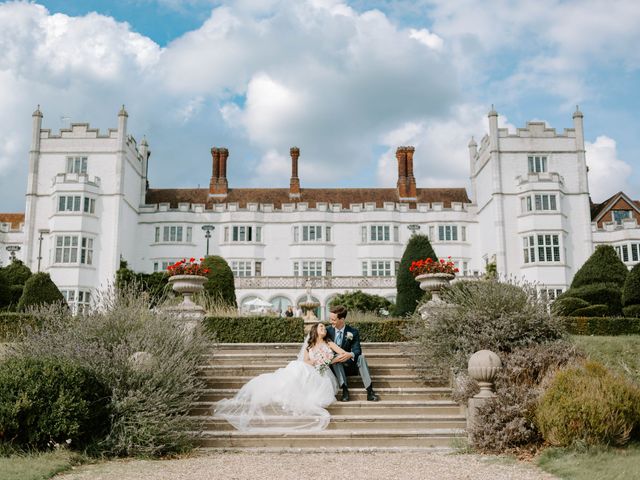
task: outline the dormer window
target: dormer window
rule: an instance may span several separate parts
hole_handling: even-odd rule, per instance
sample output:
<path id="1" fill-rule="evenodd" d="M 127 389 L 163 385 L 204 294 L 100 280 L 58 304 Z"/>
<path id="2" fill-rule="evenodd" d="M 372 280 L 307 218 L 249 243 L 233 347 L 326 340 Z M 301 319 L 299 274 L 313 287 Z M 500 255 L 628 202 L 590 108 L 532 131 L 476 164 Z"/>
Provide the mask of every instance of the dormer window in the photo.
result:
<path id="1" fill-rule="evenodd" d="M 620 225 L 622 224 L 624 220 L 630 219 L 632 218 L 631 211 L 632 210 L 613 210 L 612 213 L 612 218 L 615 223 Z"/>
<path id="2" fill-rule="evenodd" d="M 528 169 L 529 173 L 534 173 L 547 172 L 547 156 L 541 156 L 536 155 L 532 156 L 528 156 Z"/>
<path id="3" fill-rule="evenodd" d="M 66 173 L 87 174 L 87 157 L 81 156 L 75 156 L 73 157 L 67 157 L 66 160 L 67 161 L 66 166 Z"/>

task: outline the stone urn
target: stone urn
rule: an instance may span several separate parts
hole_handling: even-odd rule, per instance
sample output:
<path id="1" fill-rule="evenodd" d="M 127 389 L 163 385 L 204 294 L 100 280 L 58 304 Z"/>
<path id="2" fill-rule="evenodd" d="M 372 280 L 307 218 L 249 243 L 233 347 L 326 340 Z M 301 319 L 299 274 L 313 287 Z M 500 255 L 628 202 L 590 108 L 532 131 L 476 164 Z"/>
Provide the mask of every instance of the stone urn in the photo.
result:
<path id="1" fill-rule="evenodd" d="M 202 307 L 196 304 L 191 300 L 191 296 L 195 293 L 203 291 L 207 278 L 199 275 L 175 275 L 170 277 L 168 281 L 174 291 L 183 295 L 183 302 L 177 306 L 169 308 L 169 310 L 178 314 L 178 315 L 193 318 L 200 318 L 204 317 L 205 311 Z"/>
<path id="2" fill-rule="evenodd" d="M 422 274 L 415 277 L 415 280 L 420 283 L 420 288 L 431 293 L 432 299 L 429 303 L 444 303 L 440 296 L 440 293 L 443 287 L 447 287 L 450 281 L 455 277 L 453 274 L 443 273 L 430 273 L 426 274 Z"/>
<path id="3" fill-rule="evenodd" d="M 468 365 L 468 373 L 470 377 L 477 381 L 480 387 L 480 392 L 473 398 L 489 398 L 496 395 L 493 392 L 493 383 L 497 374 L 502 367 L 502 362 L 497 354 L 489 350 L 482 350 L 475 353 L 469 358 Z"/>

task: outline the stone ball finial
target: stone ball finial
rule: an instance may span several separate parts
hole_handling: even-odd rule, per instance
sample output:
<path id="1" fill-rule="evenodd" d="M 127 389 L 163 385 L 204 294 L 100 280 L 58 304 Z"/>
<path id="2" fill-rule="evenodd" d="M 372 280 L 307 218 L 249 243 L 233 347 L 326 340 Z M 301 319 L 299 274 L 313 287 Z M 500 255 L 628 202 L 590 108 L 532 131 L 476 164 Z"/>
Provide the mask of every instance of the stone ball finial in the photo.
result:
<path id="1" fill-rule="evenodd" d="M 488 397 L 493 396 L 493 382 L 498 372 L 502 367 L 502 362 L 497 354 L 489 350 L 482 350 L 475 353 L 469 358 L 468 365 L 468 372 L 469 376 L 478 382 L 481 390 L 477 396 L 484 397 Z"/>

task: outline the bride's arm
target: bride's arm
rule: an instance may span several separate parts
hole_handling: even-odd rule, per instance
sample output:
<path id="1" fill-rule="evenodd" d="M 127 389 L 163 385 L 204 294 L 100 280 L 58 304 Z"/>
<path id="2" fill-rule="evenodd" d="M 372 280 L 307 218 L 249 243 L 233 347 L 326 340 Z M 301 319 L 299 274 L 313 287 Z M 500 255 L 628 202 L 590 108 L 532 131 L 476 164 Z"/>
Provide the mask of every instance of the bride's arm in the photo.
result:
<path id="1" fill-rule="evenodd" d="M 333 359 L 331 363 L 337 363 L 342 362 L 352 357 L 351 356 L 348 352 L 347 352 L 338 346 L 338 345 L 331 341 L 329 341 L 328 344 L 331 349 L 337 354 Z"/>
<path id="2" fill-rule="evenodd" d="M 305 347 L 304 354 L 304 362 L 308 364 L 313 366 L 314 365 L 310 358 L 309 353 L 309 352 Z"/>

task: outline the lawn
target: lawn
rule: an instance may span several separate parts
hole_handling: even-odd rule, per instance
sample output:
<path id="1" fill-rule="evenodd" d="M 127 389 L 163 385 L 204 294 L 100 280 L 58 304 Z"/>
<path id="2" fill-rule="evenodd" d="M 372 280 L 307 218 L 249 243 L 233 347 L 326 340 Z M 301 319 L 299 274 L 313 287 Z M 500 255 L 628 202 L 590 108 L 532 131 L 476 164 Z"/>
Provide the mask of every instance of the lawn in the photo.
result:
<path id="1" fill-rule="evenodd" d="M 72 466 L 80 463 L 78 455 L 65 450 L 59 450 L 45 453 L 23 454 L 14 454 L 7 457 L 0 455 L 0 475 L 2 480 L 43 480 L 51 478 L 58 473 L 70 470 Z"/>
<path id="2" fill-rule="evenodd" d="M 628 480 L 640 478 L 640 444 L 636 443 L 622 449 L 609 448 L 603 447 L 590 449 L 583 451 L 553 448 L 546 449 L 538 459 L 538 464 L 542 469 L 563 479 L 578 480 Z"/>
<path id="3" fill-rule="evenodd" d="M 574 342 L 579 346 L 593 359 L 601 362 L 612 369 L 624 374 L 633 379 L 640 385 L 640 335 L 627 335 L 625 336 L 572 336 Z"/>

